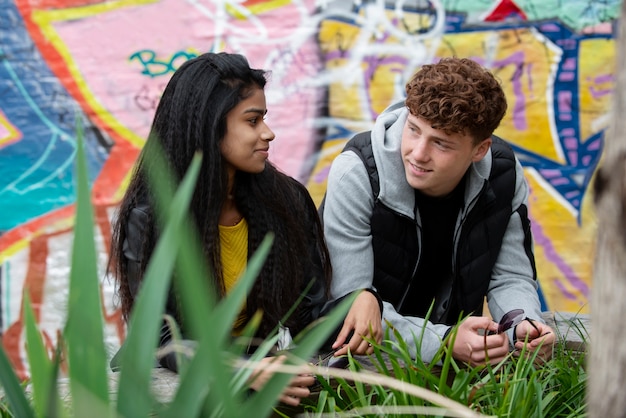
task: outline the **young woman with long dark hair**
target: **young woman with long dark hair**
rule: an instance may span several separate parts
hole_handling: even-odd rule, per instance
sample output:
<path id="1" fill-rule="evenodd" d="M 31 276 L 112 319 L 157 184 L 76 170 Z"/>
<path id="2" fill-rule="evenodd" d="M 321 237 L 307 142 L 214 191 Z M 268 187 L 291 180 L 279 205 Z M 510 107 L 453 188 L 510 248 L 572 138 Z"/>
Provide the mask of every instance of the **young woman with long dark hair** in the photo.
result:
<path id="1" fill-rule="evenodd" d="M 315 204 L 303 185 L 281 172 L 268 161 L 268 152 L 275 135 L 265 122 L 266 106 L 265 93 L 266 71 L 251 68 L 244 56 L 228 53 L 207 53 L 186 62 L 175 72 L 164 91 L 155 114 L 149 137 L 141 154 L 114 221 L 110 269 L 115 276 L 124 319 L 128 320 L 144 273 L 159 236 L 158 225 L 148 178 L 151 148 L 158 143 L 177 182 L 181 180 L 197 151 L 202 153 L 201 167 L 190 209 L 190 215 L 211 274 L 212 285 L 219 296 L 225 296 L 236 283 L 248 260 L 269 231 L 275 236 L 272 248 L 233 330 L 235 335 L 258 309 L 264 312 L 257 335 L 264 338 L 281 323 L 294 335 L 318 317 L 327 299 L 330 277 L 330 262 Z M 281 397 L 281 401 L 293 405 L 309 394 L 308 386 L 314 383 L 313 376 L 300 375 L 294 378 Z M 185 333 L 178 298 L 171 291 L 165 311 L 177 320 Z M 160 359 L 161 366 L 177 371 L 175 355 L 171 354 Z M 163 347 L 171 341 L 171 331 L 164 321 L 160 343 Z M 306 294 L 294 313 L 283 322 L 284 317 L 305 290 Z M 270 376 L 262 376 L 250 384 L 257 390 Z"/>

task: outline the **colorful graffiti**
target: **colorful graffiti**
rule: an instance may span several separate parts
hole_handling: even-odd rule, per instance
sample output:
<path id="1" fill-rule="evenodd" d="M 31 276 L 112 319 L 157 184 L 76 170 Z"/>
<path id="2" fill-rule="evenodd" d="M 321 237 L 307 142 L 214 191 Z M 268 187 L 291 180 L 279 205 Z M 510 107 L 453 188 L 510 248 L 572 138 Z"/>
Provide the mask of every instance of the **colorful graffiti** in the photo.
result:
<path id="1" fill-rule="evenodd" d="M 370 128 L 376 116 L 392 102 L 402 99 L 404 83 L 419 66 L 445 56 L 468 56 L 491 68 L 502 81 L 511 107 L 497 133 L 511 142 L 524 166 L 532 192 L 530 205 L 542 299 L 547 310 L 588 311 L 596 223 L 589 184 L 601 156 L 614 84 L 615 28 L 621 1 L 546 0 L 456 1 L 353 1 L 277 0 L 220 1 L 138 0 L 115 2 L 100 0 L 0 0 L 0 321 L 2 341 L 20 375 L 27 376 L 29 367 L 24 363 L 21 308 L 23 291 L 28 291 L 45 339 L 51 347 L 63 322 L 73 225 L 75 134 L 77 122 L 84 126 L 96 218 L 108 346 L 112 354 L 125 336 L 109 278 L 105 277 L 110 221 L 148 131 L 159 96 L 172 73 L 182 62 L 205 51 L 230 51 L 245 54 L 253 66 L 273 71 L 267 91 L 269 123 L 277 136 L 270 158 L 284 171 L 306 184 L 317 203 L 322 199 L 329 165 L 351 134 Z"/>

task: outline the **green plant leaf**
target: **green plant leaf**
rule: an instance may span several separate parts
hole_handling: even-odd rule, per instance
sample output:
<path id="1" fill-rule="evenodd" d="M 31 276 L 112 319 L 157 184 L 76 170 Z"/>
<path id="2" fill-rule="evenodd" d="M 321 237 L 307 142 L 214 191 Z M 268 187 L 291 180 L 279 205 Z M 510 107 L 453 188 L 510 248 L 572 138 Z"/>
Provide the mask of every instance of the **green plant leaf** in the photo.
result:
<path id="1" fill-rule="evenodd" d="M 200 337 L 196 353 L 185 373 L 180 376 L 180 383 L 175 397 L 163 414 L 164 417 L 188 416 L 196 416 L 205 401 L 209 404 L 214 411 L 222 411 L 224 417 L 238 415 L 240 397 L 237 391 L 233 391 L 229 383 L 233 375 L 233 370 L 225 354 L 227 350 L 234 321 L 243 301 L 254 283 L 270 250 L 274 238 L 270 235 L 265 237 L 258 249 L 252 256 L 244 273 L 230 293 L 210 312 L 195 311 L 189 313 L 196 316 L 205 315 L 204 324 L 212 324 L 199 331 Z M 188 304 L 199 299 L 193 283 L 199 278 L 182 274 L 179 286 L 183 303 Z M 206 301 L 199 300 L 193 303 L 202 303 L 206 306 Z"/>
<path id="2" fill-rule="evenodd" d="M 271 354 L 275 348 L 279 340 L 279 335 L 275 333 L 272 337 L 268 337 L 263 340 L 249 357 L 250 362 L 260 361 L 265 357 Z M 248 382 L 254 370 L 247 368 L 235 368 L 235 372 L 231 382 L 233 390 L 240 391 L 248 388 Z M 242 358 L 242 352 L 240 351 L 240 347 L 235 344 L 230 347 L 229 353 L 231 357 L 229 360 L 229 364 L 234 364 Z M 260 318 L 260 313 L 258 315 Z"/>
<path id="3" fill-rule="evenodd" d="M 69 416 L 70 408 L 65 408 L 60 398 L 58 384 L 58 380 L 64 344 L 63 335 L 60 333 L 52 363 L 52 369 L 50 375 L 50 384 L 48 389 L 49 391 L 47 398 L 48 403 L 45 408 L 46 414 L 45 413 L 46 418 L 63 418 Z"/>
<path id="4" fill-rule="evenodd" d="M 28 291 L 25 291 L 23 301 L 23 311 L 25 325 L 26 335 L 27 356 L 29 365 L 34 407 L 38 416 L 43 416 L 48 415 L 48 408 L 51 401 L 48 396 L 54 396 L 57 390 L 50 390 L 56 387 L 56 377 L 53 373 L 55 367 L 49 358 L 41 335 L 37 326 Z"/>
<path id="5" fill-rule="evenodd" d="M 215 307 L 217 298 L 215 294 L 215 289 L 209 285 L 211 276 L 205 260 L 205 256 L 189 219 L 185 218 L 180 227 L 181 233 L 185 238 L 180 244 L 176 266 L 177 273 L 174 277 L 174 285 L 182 301 L 180 308 L 183 314 L 184 328 L 191 339 L 199 340 L 208 331 L 207 320 Z"/>
<path id="6" fill-rule="evenodd" d="M 9 360 L 4 350 L 4 348 L 0 343 L 0 383 L 4 389 L 4 396 L 8 400 L 13 416 L 23 418 L 34 418 L 36 415 L 31 405 L 19 380 L 16 375 L 12 365 Z"/>
<path id="7" fill-rule="evenodd" d="M 128 417 L 144 417 L 150 414 L 155 402 L 151 393 L 151 376 L 155 363 L 154 353 L 157 343 L 166 297 L 180 244 L 186 238 L 180 229 L 187 214 L 200 166 L 201 158 L 198 154 L 192 162 L 176 193 L 170 201 L 171 205 L 169 211 L 160 210 L 166 222 L 149 263 L 129 321 L 128 333 L 121 355 L 121 368 L 119 381 L 117 410 L 120 415 Z M 166 177 L 165 163 L 161 161 L 161 174 Z M 161 159 L 160 153 L 154 153 L 150 158 Z M 159 183 L 159 178 L 150 179 L 156 187 Z"/>
<path id="8" fill-rule="evenodd" d="M 309 326 L 298 335 L 294 340 L 297 344 L 295 348 L 289 350 L 289 355 L 286 364 L 295 364 L 306 362 L 316 353 L 320 346 L 336 328 L 344 318 L 356 296 L 356 293 L 346 298 L 325 317 L 320 319 Z M 268 416 L 280 394 L 291 379 L 293 375 L 282 373 L 276 373 L 260 391 L 253 394 L 248 401 L 238 409 L 239 416 L 256 416 L 263 417 Z"/>
<path id="9" fill-rule="evenodd" d="M 104 344 L 103 322 L 94 237 L 94 218 L 91 203 L 86 158 L 84 152 L 82 127 L 78 118 L 77 129 L 77 150 L 76 154 L 77 188 L 76 218 L 73 243 L 69 290 L 68 317 L 64 333 L 67 342 L 70 383 L 73 410 L 76 416 L 110 416 L 110 410 L 108 385 L 106 352 Z"/>
<path id="10" fill-rule="evenodd" d="M 256 280 L 270 251 L 274 238 L 271 233 L 266 236 L 257 250 L 250 259 L 246 268 L 241 278 L 220 304 L 218 304 L 211 316 L 215 319 L 221 319 L 232 326 L 226 327 L 215 328 L 212 333 L 213 337 L 225 342 L 230 339 L 232 332 L 232 327 L 244 303 Z"/>

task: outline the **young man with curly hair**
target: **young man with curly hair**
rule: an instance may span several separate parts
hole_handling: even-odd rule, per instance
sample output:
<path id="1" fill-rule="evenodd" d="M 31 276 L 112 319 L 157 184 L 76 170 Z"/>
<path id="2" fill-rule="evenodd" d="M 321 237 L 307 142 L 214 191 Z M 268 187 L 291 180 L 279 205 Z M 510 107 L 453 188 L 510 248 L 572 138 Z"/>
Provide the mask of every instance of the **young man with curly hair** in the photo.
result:
<path id="1" fill-rule="evenodd" d="M 506 97 L 499 83 L 491 73 L 470 59 L 446 58 L 435 64 L 423 66 L 406 85 L 406 100 L 391 106 L 378 117 L 372 130 L 355 136 L 333 163 L 329 174 L 327 192 L 321 212 L 333 270 L 331 292 L 334 299 L 360 291 L 346 318 L 335 342 L 336 355 L 372 353 L 372 348 L 363 337 L 368 336 L 380 342 L 387 327 L 392 327 L 409 345 L 412 356 L 430 362 L 443 344 L 449 344 L 454 359 L 474 365 L 500 362 L 512 349 L 521 350 L 525 343 L 530 353 L 538 349 L 542 359 L 551 356 L 555 333 L 542 322 L 530 225 L 527 211 L 528 189 L 522 167 L 509 146 L 493 134 L 507 110 Z M 508 330 L 491 319 L 507 321 L 509 311 L 517 312 L 518 321 Z M 492 317 L 482 315 L 485 296 Z M 452 340 L 451 330 L 460 323 Z M 414 341 L 421 339 L 420 353 Z"/>

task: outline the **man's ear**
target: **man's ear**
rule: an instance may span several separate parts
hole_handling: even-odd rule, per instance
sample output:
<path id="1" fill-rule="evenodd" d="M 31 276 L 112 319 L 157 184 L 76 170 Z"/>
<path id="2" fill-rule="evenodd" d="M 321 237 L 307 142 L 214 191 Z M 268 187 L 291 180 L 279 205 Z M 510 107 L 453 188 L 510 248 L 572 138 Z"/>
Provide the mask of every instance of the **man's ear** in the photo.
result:
<path id="1" fill-rule="evenodd" d="M 492 141 L 491 137 L 489 137 L 481 141 L 478 145 L 474 146 L 474 148 L 472 160 L 473 162 L 477 162 L 481 160 L 485 156 L 489 149 L 491 145 Z"/>

